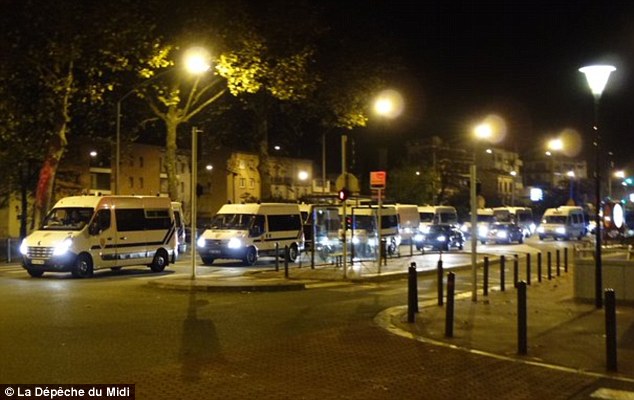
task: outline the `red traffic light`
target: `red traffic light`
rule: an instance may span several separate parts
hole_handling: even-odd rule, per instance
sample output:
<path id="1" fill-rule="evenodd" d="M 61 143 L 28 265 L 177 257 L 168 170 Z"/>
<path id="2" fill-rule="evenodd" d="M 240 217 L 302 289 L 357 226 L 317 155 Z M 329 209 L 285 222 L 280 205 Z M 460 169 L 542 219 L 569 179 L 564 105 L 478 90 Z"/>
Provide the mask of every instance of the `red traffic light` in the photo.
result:
<path id="1" fill-rule="evenodd" d="M 343 189 L 341 189 L 338 193 L 338 198 L 340 201 L 344 201 L 347 200 L 350 194 L 349 190 L 345 188 Z"/>

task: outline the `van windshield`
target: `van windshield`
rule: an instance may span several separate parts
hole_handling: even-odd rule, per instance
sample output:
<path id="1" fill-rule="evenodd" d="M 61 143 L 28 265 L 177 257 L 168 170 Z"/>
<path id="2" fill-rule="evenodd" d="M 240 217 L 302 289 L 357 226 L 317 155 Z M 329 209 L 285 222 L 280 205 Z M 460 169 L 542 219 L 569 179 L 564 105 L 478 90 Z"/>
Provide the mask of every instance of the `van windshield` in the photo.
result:
<path id="1" fill-rule="evenodd" d="M 490 223 L 494 222 L 494 216 L 492 215 L 477 215 L 477 221 L 479 222 L 486 223 Z"/>
<path id="2" fill-rule="evenodd" d="M 217 214 L 212 220 L 210 226 L 211 229 L 225 229 L 246 230 L 250 227 L 256 215 L 248 214 Z"/>
<path id="3" fill-rule="evenodd" d="M 84 228 L 89 223 L 91 218 L 94 213 L 94 208 L 67 207 L 53 208 L 45 218 L 42 225 L 42 230 L 69 230 L 78 231 Z"/>
<path id="4" fill-rule="evenodd" d="M 566 216 L 545 216 L 543 220 L 543 223 L 552 224 L 565 224 L 567 219 Z"/>
<path id="5" fill-rule="evenodd" d="M 433 222 L 434 217 L 434 213 L 433 212 L 427 213 L 429 212 L 420 212 L 419 214 L 420 220 L 421 222 L 425 222 L 425 223 L 429 222 Z"/>
<path id="6" fill-rule="evenodd" d="M 353 217 L 354 223 L 354 227 L 352 227 L 349 220 L 348 227 L 349 229 L 354 228 L 352 229 L 358 230 L 375 231 L 375 217 L 367 215 L 356 215 Z"/>

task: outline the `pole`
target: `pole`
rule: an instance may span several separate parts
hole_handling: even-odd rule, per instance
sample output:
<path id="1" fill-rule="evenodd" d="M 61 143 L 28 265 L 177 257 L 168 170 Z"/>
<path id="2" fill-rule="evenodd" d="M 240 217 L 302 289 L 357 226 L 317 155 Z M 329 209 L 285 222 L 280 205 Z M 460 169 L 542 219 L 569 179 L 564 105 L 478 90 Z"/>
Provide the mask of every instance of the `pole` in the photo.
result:
<path id="1" fill-rule="evenodd" d="M 117 103 L 116 108 L 116 133 L 115 156 L 115 187 L 114 194 L 116 195 L 120 194 L 119 189 L 120 191 L 120 133 L 121 111 L 121 102 L 126 97 L 122 97 Z"/>
<path id="2" fill-rule="evenodd" d="M 347 277 L 347 229 L 346 202 L 344 199 L 343 204 L 343 239 L 342 260 L 343 276 L 345 280 Z M 347 136 L 344 134 L 342 134 L 341 141 L 341 163 L 342 175 L 346 181 L 346 148 Z M 347 188 L 345 184 L 343 188 Z"/>
<path id="3" fill-rule="evenodd" d="M 595 201 L 595 286 L 595 304 L 596 308 L 602 308 L 603 304 L 602 281 L 601 228 L 601 219 L 599 214 L 601 209 L 600 166 L 600 136 L 598 128 L 598 118 L 599 96 L 595 96 L 594 107 L 594 118 L 595 144 Z"/>
<path id="4" fill-rule="evenodd" d="M 197 177 L 197 170 L 198 132 L 203 132 L 194 126 L 192 129 L 192 133 L 191 176 L 191 184 L 190 193 L 191 197 L 190 201 L 191 205 L 191 222 L 190 220 L 191 228 L 191 279 L 196 280 L 196 261 L 197 233 L 196 229 L 197 211 L 196 195 Z"/>
<path id="5" fill-rule="evenodd" d="M 378 274 L 382 273 L 381 272 L 381 266 L 384 248 L 382 241 L 381 231 L 382 227 L 382 214 L 381 210 L 382 206 L 382 190 L 378 188 L 378 202 L 377 225 L 377 236 L 379 252 L 378 253 Z M 385 247 L 385 257 L 387 257 L 387 250 Z"/>
<path id="6" fill-rule="evenodd" d="M 326 194 L 326 142 L 325 131 L 322 135 L 322 194 Z"/>
<path id="7" fill-rule="evenodd" d="M 474 162 L 471 166 L 470 175 L 470 189 L 471 211 L 471 258 L 472 280 L 472 301 L 477 302 L 477 211 L 476 173 L 477 173 L 475 161 L 475 151 L 474 153 Z"/>

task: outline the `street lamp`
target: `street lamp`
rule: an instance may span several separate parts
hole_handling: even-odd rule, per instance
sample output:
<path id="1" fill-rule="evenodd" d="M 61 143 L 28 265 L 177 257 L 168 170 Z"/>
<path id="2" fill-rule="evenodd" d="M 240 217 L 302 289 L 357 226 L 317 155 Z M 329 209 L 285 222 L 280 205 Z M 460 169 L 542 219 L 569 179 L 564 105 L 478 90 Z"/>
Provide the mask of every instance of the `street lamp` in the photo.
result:
<path id="1" fill-rule="evenodd" d="M 576 175 L 574 170 L 571 170 L 566 173 L 569 179 L 569 204 L 571 205 L 575 205 L 574 197 L 573 192 L 573 181 Z"/>
<path id="2" fill-rule="evenodd" d="M 593 129 L 595 132 L 595 232 L 595 306 L 601 309 L 603 305 L 602 290 L 602 272 L 601 239 L 601 221 L 600 214 L 601 204 L 600 171 L 600 134 L 598 128 L 598 116 L 599 102 L 610 75 L 616 68 L 610 65 L 593 65 L 580 68 L 579 71 L 585 75 L 588 84 L 594 98 L 594 124 Z"/>
<path id="3" fill-rule="evenodd" d="M 491 125 L 487 123 L 481 123 L 474 128 L 473 133 L 476 140 L 474 141 L 473 162 L 470 168 L 470 195 L 471 217 L 471 255 L 472 277 L 472 301 L 477 302 L 477 241 L 478 237 L 477 220 L 477 192 L 476 188 L 477 182 L 477 171 L 476 167 L 477 159 L 477 141 L 485 139 L 487 140 L 491 138 L 493 134 L 493 130 Z"/>
<path id="4" fill-rule="evenodd" d="M 114 195 L 120 194 L 120 179 L 121 175 L 120 170 L 121 142 L 121 107 L 124 100 L 141 88 L 146 86 L 157 79 L 174 70 L 168 69 L 157 74 L 141 82 L 119 98 L 116 104 L 116 119 L 115 150 L 115 186 Z M 189 73 L 196 74 L 204 73 L 210 69 L 209 53 L 205 50 L 199 47 L 193 47 L 186 51 L 183 63 L 186 69 Z"/>

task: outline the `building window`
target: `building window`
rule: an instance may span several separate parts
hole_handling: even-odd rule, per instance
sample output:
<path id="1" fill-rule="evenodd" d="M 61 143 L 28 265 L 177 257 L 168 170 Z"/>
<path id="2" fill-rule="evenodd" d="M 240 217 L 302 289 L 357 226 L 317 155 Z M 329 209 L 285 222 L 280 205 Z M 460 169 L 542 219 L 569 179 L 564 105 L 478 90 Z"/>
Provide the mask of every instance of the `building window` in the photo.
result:
<path id="1" fill-rule="evenodd" d="M 97 190 L 110 190 L 110 174 L 108 173 L 95 172 L 91 172 L 91 185 L 90 189 Z"/>
<path id="2" fill-rule="evenodd" d="M 185 193 L 185 189 L 184 182 L 181 181 L 180 184 L 180 190 L 181 194 L 184 194 Z"/>
<path id="3" fill-rule="evenodd" d="M 139 158 L 139 167 L 142 168 L 144 167 L 144 159 L 141 155 Z"/>
<path id="4" fill-rule="evenodd" d="M 240 178 L 240 188 L 245 188 L 246 186 L 246 179 L 244 178 Z"/>
<path id="5" fill-rule="evenodd" d="M 142 189 L 144 188 L 144 179 L 143 177 L 139 177 L 139 188 Z"/>
<path id="6" fill-rule="evenodd" d="M 252 190 L 253 189 L 255 188 L 255 180 L 254 178 L 250 178 L 249 182 L 249 186 Z"/>
<path id="7" fill-rule="evenodd" d="M 129 186 L 131 189 L 134 188 L 134 179 L 133 177 L 129 177 Z"/>
<path id="8" fill-rule="evenodd" d="M 166 178 L 161 178 L 160 181 L 160 192 L 163 193 L 168 193 L 168 179 Z"/>

